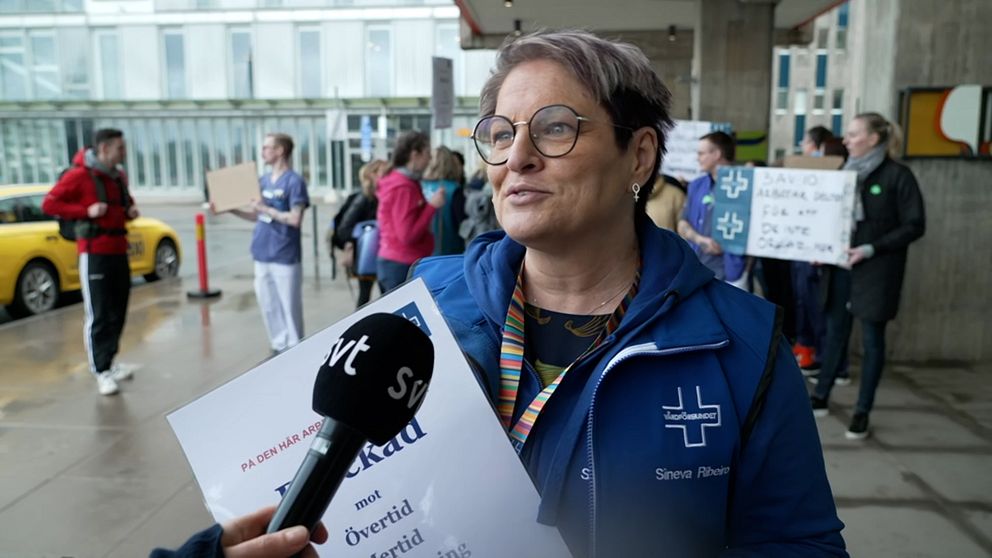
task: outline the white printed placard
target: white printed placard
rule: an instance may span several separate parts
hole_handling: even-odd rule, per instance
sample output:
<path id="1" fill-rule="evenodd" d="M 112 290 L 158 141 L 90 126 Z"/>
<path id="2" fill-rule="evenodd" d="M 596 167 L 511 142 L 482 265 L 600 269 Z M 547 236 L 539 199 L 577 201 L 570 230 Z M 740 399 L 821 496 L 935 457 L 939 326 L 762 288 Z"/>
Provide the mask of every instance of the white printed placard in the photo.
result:
<path id="1" fill-rule="evenodd" d="M 834 171 L 806 169 L 722 167 L 718 172 L 714 190 L 713 237 L 729 253 L 841 265 L 846 264 L 851 232 L 856 179 L 854 171 Z"/>
<path id="2" fill-rule="evenodd" d="M 187 457 L 211 515 L 220 523 L 279 501 L 303 459 L 322 420 L 311 408 L 314 381 L 319 367 L 342 332 L 367 314 L 382 312 L 401 314 L 420 326 L 434 342 L 435 362 L 432 381 L 418 414 L 400 434 L 380 448 L 367 444 L 358 456 L 322 519 L 331 537 L 317 549 L 322 557 L 418 558 L 531 556 L 566 557 L 570 555 L 556 528 L 536 523 L 539 497 L 461 351 L 423 282 L 417 279 L 366 306 L 353 315 L 305 339 L 294 348 L 262 364 L 175 411 L 167 417 Z M 403 350 L 403 340 L 396 340 L 395 350 Z"/>
<path id="3" fill-rule="evenodd" d="M 731 132 L 731 127 L 729 123 L 717 123 L 706 121 L 676 120 L 674 126 L 665 137 L 666 143 L 666 153 L 662 162 L 661 172 L 680 179 L 690 181 L 702 175 L 703 171 L 699 167 L 697 154 L 700 138 L 708 133 L 719 131 Z"/>

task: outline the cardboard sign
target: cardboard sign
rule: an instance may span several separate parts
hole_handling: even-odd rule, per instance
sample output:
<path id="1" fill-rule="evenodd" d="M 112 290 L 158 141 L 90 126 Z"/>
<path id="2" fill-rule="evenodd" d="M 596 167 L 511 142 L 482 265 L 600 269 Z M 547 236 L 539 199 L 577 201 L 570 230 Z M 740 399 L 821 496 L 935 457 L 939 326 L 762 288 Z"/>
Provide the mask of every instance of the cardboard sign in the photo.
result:
<path id="1" fill-rule="evenodd" d="M 840 170 L 844 163 L 843 157 L 837 156 L 819 156 L 789 155 L 784 158 L 783 165 L 786 168 L 816 169 L 823 170 Z"/>
<path id="2" fill-rule="evenodd" d="M 713 237 L 729 253 L 832 264 L 847 264 L 846 248 L 849 248 L 856 181 L 856 173 L 852 171 L 734 167 L 723 167 L 718 170 L 716 186 L 714 190 Z"/>
<path id="3" fill-rule="evenodd" d="M 415 280 L 380 298 L 344 320 L 309 337 L 294 348 L 262 364 L 167 416 L 189 462 L 210 512 L 219 523 L 278 502 L 294 476 L 323 420 L 310 408 L 316 373 L 343 332 L 365 315 L 381 311 L 401 315 L 420 327 L 431 338 L 435 348 L 434 376 L 415 419 L 382 448 L 367 444 L 357 457 L 322 519 L 331 537 L 317 549 L 321 556 L 362 558 L 388 556 L 407 558 L 537 556 L 553 558 L 570 556 L 556 528 L 536 523 L 539 497 L 490 404 L 422 280 Z M 396 339 L 394 349 L 403 350 L 403 339 Z"/>
<path id="4" fill-rule="evenodd" d="M 208 188 L 209 199 L 217 212 L 223 212 L 245 207 L 250 204 L 252 199 L 260 199 L 260 193 L 259 178 L 255 161 L 250 161 L 208 172 L 206 176 Z"/>

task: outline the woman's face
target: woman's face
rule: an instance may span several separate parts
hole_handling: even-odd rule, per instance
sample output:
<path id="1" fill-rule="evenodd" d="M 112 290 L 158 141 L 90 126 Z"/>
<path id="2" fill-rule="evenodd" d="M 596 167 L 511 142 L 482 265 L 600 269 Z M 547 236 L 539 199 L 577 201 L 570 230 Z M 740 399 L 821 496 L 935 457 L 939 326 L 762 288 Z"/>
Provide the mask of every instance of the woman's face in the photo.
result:
<path id="1" fill-rule="evenodd" d="M 863 157 L 873 149 L 878 144 L 879 138 L 878 133 L 869 133 L 868 129 L 863 120 L 855 118 L 850 122 L 845 133 L 843 142 L 849 153 L 849 157 L 858 158 Z"/>
<path id="2" fill-rule="evenodd" d="M 423 150 L 412 150 L 406 166 L 410 171 L 420 173 L 424 172 L 429 165 L 431 160 L 431 150 L 430 146 L 426 146 Z"/>
<path id="3" fill-rule="evenodd" d="M 800 146 L 803 155 L 810 156 L 817 152 L 818 148 L 810 136 L 807 134 L 804 136 Z"/>
<path id="4" fill-rule="evenodd" d="M 718 164 L 725 164 L 728 162 L 723 160 L 721 152 L 717 146 L 708 140 L 704 139 L 699 142 L 697 153 L 697 160 L 701 170 L 706 173 L 713 174 Z"/>
<path id="5" fill-rule="evenodd" d="M 631 187 L 633 182 L 645 180 L 650 171 L 645 171 L 644 154 L 636 147 L 648 132 L 644 130 L 635 133 L 627 150 L 621 151 L 617 145 L 611 120 L 607 113 L 565 68 L 549 60 L 535 60 L 518 65 L 506 76 L 498 95 L 495 112 L 515 123 L 526 122 L 541 108 L 558 104 L 566 105 L 589 121 L 581 121 L 575 146 L 567 155 L 555 158 L 544 157 L 535 147 L 529 136 L 530 130 L 527 124 L 517 126 L 506 164 L 488 167 L 488 175 L 494 189 L 493 201 L 499 222 L 510 237 L 528 247 L 549 250 L 571 246 L 592 234 L 610 235 L 624 227 L 632 227 L 634 201 Z"/>

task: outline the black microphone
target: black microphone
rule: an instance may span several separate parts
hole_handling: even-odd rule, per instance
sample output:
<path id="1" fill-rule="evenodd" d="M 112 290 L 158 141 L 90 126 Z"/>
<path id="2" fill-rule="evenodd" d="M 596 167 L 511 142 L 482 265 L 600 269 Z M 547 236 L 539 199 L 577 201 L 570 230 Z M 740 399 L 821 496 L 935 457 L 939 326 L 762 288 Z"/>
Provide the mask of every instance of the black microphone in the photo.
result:
<path id="1" fill-rule="evenodd" d="M 314 387 L 312 408 L 325 418 L 303 461 L 280 503 L 267 529 L 271 533 L 291 526 L 302 525 L 312 532 L 319 521 L 359 452 L 368 441 L 380 446 L 391 440 L 412 420 L 423 399 L 433 373 L 434 347 L 429 337 L 418 327 L 403 317 L 377 312 L 362 319 L 347 329 L 337 341 L 319 370 Z"/>

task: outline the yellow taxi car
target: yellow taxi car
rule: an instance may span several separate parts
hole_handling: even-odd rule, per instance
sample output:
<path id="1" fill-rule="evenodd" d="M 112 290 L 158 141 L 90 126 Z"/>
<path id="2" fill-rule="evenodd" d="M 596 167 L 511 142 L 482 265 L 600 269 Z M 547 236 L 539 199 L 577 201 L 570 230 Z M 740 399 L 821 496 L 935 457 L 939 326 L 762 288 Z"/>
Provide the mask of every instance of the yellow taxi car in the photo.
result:
<path id="1" fill-rule="evenodd" d="M 41 313 L 54 308 L 63 293 L 80 289 L 76 243 L 60 237 L 57 220 L 41 212 L 42 201 L 50 186 L 12 186 L 0 187 L 0 305 L 5 305 L 11 315 L 17 317 Z M 177 276 L 181 257 L 180 244 L 175 229 L 156 219 L 140 217 L 128 223 L 129 260 L 132 276 L 142 276 L 148 281 Z"/>

